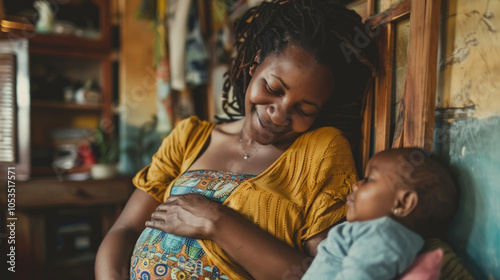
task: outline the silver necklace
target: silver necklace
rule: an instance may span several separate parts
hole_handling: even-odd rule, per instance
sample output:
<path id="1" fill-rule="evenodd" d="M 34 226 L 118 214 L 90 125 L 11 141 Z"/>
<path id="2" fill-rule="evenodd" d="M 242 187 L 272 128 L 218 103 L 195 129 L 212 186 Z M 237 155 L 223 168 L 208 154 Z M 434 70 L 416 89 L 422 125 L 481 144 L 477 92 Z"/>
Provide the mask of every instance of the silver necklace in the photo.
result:
<path id="1" fill-rule="evenodd" d="M 243 158 L 245 160 L 249 159 L 250 157 L 253 153 L 253 151 L 249 152 L 246 151 L 245 146 L 242 135 L 242 132 L 240 132 L 240 137 L 239 141 L 244 155 Z"/>

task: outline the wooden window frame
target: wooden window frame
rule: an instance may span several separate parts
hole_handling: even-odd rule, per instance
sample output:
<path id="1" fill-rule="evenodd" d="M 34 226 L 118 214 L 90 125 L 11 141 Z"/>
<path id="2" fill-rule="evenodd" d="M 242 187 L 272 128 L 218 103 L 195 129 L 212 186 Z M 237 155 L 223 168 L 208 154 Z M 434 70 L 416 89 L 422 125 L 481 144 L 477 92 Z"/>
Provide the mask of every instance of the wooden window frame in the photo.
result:
<path id="1" fill-rule="evenodd" d="M 389 148 L 406 147 L 419 147 L 433 150 L 434 115 L 436 94 L 438 41 L 439 37 L 439 23 L 441 8 L 441 0 L 407 0 L 379 14 L 374 14 L 374 0 L 366 0 L 367 15 L 371 15 L 364 21 L 373 29 L 377 29 L 375 39 L 379 48 L 379 66 L 375 84 L 368 95 L 362 130 L 364 140 L 361 147 L 361 157 L 363 169 L 365 167 L 370 155 L 372 120 L 373 112 L 373 129 L 375 129 L 375 145 L 372 150 L 376 153 Z M 403 98 L 404 120 L 401 134 L 396 137 L 390 147 L 391 98 L 393 88 L 394 46 L 396 23 L 409 16 L 410 18 L 410 28 L 408 58 L 405 92 Z"/>

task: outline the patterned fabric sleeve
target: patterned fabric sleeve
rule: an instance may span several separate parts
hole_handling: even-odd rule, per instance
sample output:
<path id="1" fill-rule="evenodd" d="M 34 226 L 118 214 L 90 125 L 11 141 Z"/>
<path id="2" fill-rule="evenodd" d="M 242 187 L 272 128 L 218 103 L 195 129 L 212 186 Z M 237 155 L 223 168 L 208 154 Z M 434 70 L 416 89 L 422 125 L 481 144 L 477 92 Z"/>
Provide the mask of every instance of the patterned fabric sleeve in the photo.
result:
<path id="1" fill-rule="evenodd" d="M 133 180 L 134 185 L 138 188 L 148 193 L 161 203 L 164 202 L 166 192 L 173 180 L 181 174 L 181 168 L 186 149 L 188 136 L 197 122 L 194 118 L 182 120 L 167 137 L 165 137 L 160 148 L 154 155 L 150 164 L 137 173 Z"/>
<path id="2" fill-rule="evenodd" d="M 306 209 L 305 223 L 301 230 L 300 239 L 300 244 L 304 245 L 307 240 L 328 228 L 345 217 L 347 212 L 346 197 L 351 191 L 351 187 L 357 181 L 357 174 L 350 146 L 347 140 L 341 135 L 338 135 L 332 139 L 323 155 L 321 155 L 321 161 L 317 169 L 314 184 L 321 189 Z"/>

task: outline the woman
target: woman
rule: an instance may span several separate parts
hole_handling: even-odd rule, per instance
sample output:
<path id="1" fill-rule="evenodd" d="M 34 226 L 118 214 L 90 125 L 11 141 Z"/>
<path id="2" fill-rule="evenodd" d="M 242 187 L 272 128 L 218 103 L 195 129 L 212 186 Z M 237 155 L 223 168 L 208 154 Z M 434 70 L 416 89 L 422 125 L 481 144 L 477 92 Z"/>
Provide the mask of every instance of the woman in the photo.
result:
<path id="1" fill-rule="evenodd" d="M 130 270 L 130 279 L 277 279 L 300 276 L 305 272 L 310 256 L 314 256 L 318 243 L 326 237 L 326 230 L 346 215 L 345 199 L 357 177 L 349 143 L 343 135 L 355 137 L 360 128 L 361 101 L 368 76 L 372 73 L 375 50 L 372 43 L 356 47 L 354 38 L 359 30 L 365 30 L 357 14 L 329 1 L 267 1 L 246 13 L 236 27 L 237 51 L 225 89 L 225 110 L 237 110 L 244 118 L 231 122 L 215 125 L 193 117 L 181 122 L 165 140 L 150 164 L 136 175 L 133 182 L 138 188 L 101 244 L 96 261 L 96 279 L 126 279 Z M 231 86 L 233 99 L 228 98 Z"/>

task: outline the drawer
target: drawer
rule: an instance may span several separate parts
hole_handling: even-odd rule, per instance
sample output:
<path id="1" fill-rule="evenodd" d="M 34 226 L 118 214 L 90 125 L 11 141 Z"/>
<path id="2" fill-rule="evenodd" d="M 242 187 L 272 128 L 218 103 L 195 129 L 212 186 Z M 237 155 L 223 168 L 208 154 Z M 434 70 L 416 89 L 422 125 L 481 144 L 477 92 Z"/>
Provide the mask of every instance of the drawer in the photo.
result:
<path id="1" fill-rule="evenodd" d="M 16 205 L 17 210 L 23 209 L 53 207 L 56 206 L 83 206 L 98 205 L 121 204 L 126 202 L 134 189 L 130 177 L 126 178 L 120 178 L 105 180 L 67 181 L 60 182 L 56 179 L 36 179 L 23 182 L 16 182 L 16 189 L 15 193 Z M 1 203 L 6 203 L 6 191 L 3 190 L 0 199 Z"/>

